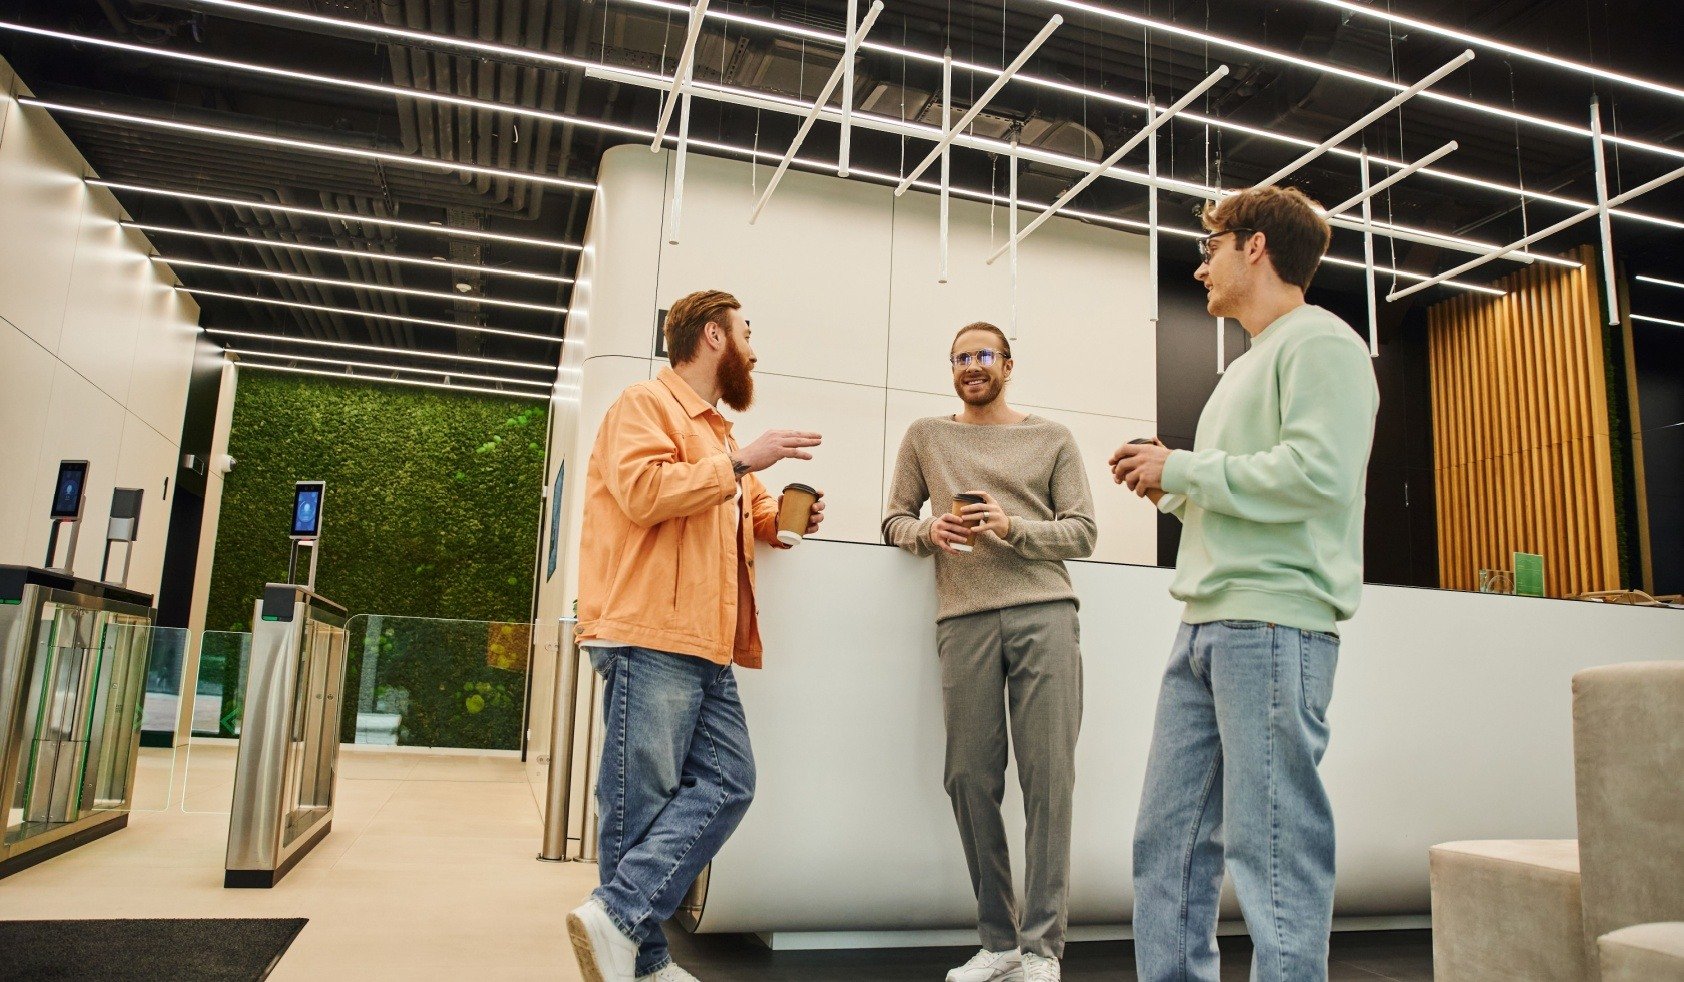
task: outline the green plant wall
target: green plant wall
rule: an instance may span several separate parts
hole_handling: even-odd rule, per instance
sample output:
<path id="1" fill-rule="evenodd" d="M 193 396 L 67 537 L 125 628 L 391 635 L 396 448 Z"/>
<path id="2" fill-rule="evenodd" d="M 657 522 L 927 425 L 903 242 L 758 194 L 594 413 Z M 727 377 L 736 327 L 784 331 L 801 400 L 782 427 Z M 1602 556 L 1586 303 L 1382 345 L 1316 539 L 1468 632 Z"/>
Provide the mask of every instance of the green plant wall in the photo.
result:
<path id="1" fill-rule="evenodd" d="M 244 370 L 239 376 L 229 450 L 237 462 L 224 484 L 206 625 L 209 630 L 249 631 L 253 602 L 266 582 L 285 580 L 290 545 L 288 534 L 294 481 L 326 481 L 317 590 L 355 614 L 518 622 L 529 620 L 543 483 L 546 406 L 527 400 Z M 481 679 L 462 677 L 461 658 L 441 659 L 438 683 L 453 692 Z M 505 725 L 492 725 L 494 744 L 508 744 L 519 724 L 518 703 Z M 360 639 L 352 638 L 347 693 L 357 693 Z M 452 746 L 450 734 L 431 726 L 428 743 Z M 238 685 L 231 673 L 221 691 L 234 692 Z M 488 719 L 473 719 L 475 733 L 487 730 Z M 200 679 L 209 681 L 217 666 L 206 665 Z"/>

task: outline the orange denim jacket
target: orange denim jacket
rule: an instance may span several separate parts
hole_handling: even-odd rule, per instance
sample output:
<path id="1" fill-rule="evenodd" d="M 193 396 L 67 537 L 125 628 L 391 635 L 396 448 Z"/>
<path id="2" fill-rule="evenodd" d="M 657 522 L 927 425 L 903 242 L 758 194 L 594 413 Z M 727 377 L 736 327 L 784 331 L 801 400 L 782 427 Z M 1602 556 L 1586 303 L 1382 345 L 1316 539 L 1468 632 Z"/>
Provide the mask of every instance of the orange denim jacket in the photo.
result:
<path id="1" fill-rule="evenodd" d="M 776 544 L 778 504 L 754 474 L 742 478 L 740 499 L 729 455 L 737 450 L 730 423 L 670 368 L 663 368 L 655 379 L 632 385 L 619 396 L 600 425 L 588 465 L 580 558 L 578 640 L 602 639 L 749 668 L 760 668 L 762 651 L 753 599 L 755 539 Z M 747 591 L 739 592 L 737 533 L 750 582 Z M 747 599 L 746 624 L 739 624 L 739 595 Z"/>

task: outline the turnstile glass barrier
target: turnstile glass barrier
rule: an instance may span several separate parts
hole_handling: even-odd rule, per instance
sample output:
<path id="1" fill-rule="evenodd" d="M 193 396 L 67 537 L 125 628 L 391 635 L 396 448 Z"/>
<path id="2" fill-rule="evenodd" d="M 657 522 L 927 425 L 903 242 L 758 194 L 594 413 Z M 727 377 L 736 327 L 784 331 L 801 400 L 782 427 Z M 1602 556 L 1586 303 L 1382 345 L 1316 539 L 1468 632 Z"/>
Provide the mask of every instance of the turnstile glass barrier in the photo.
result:
<path id="1" fill-rule="evenodd" d="M 306 588 L 294 585 L 268 584 L 254 611 L 250 666 L 235 759 L 225 882 L 226 887 L 269 887 L 278 882 L 305 853 L 330 831 L 335 793 L 346 658 L 346 610 Z"/>
<path id="2" fill-rule="evenodd" d="M 341 735 L 344 742 L 373 746 L 519 751 L 524 724 L 528 662 L 532 636 L 532 623 L 359 614 L 349 624 L 351 648 L 347 699 L 352 702 Z"/>
<path id="3" fill-rule="evenodd" d="M 0 566 L 0 788 L 6 809 L 5 831 L 0 843 L 0 876 L 6 876 L 125 826 L 131 806 L 139 753 L 145 679 L 155 616 L 151 595 L 34 567 Z"/>
<path id="4" fill-rule="evenodd" d="M 205 631 L 201 634 L 197 678 L 193 684 L 194 706 L 190 740 L 184 749 L 184 786 L 181 793 L 182 810 L 189 812 L 229 814 L 236 755 L 251 668 L 252 633 L 239 631 Z"/>

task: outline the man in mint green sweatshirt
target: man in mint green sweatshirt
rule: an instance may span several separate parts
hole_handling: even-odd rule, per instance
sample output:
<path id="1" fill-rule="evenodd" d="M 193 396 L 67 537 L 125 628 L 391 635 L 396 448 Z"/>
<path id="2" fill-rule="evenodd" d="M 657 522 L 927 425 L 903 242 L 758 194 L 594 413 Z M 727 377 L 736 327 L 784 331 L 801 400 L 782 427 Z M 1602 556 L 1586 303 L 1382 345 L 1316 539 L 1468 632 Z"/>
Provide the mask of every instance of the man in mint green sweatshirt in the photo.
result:
<path id="1" fill-rule="evenodd" d="M 1170 451 L 1160 443 L 1124 445 L 1112 458 L 1114 478 L 1185 523 L 1171 593 L 1186 604 L 1182 623 L 1162 686 L 1134 843 L 1135 939 L 1138 979 L 1216 982 L 1219 972 L 1215 932 L 1224 867 L 1231 873 L 1254 946 L 1253 982 L 1325 981 L 1335 878 L 1334 817 L 1317 768 L 1330 738 L 1327 716 L 1339 646 L 1337 624 L 1353 615 L 1361 596 L 1364 489 L 1379 397 L 1369 353 L 1350 327 L 1326 310 L 1306 304 L 1304 293 L 1328 245 L 1331 232 L 1312 202 L 1297 190 L 1262 186 L 1233 195 L 1206 209 L 1203 261 L 1195 275 L 1207 288 L 1209 313 L 1238 320 L 1254 341 L 1229 367 L 1201 413 L 1193 451 Z"/>

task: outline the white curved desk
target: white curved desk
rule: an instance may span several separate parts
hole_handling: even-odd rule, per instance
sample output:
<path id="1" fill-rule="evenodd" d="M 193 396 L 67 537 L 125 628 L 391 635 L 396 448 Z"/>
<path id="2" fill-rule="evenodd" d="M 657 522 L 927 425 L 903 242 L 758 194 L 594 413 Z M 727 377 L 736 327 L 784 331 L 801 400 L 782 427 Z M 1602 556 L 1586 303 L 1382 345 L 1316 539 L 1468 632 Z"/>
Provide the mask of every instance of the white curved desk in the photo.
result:
<path id="1" fill-rule="evenodd" d="M 943 736 L 935 642 L 933 572 L 927 563 L 889 547 L 812 540 L 789 552 L 760 551 L 765 670 L 738 672 L 758 763 L 758 793 L 745 821 L 713 864 L 695 929 L 702 932 L 866 932 L 974 928 L 975 908 L 942 778 Z M 1338 916 L 1422 915 L 1429 911 L 1427 848 L 1438 841 L 1486 837 L 1574 837 L 1570 675 L 1590 665 L 1684 657 L 1684 614 L 1675 611 L 1370 585 L 1345 638 L 1331 711 L 1332 742 L 1323 766 L 1338 821 Z M 1179 606 L 1167 595 L 1170 569 L 1073 562 L 1072 573 L 1082 604 L 1086 715 L 1079 749 L 1071 905 L 1071 926 L 1123 926 L 1132 908 L 1131 839 L 1159 680 L 1178 624 Z M 1013 774 L 1004 809 L 1014 842 L 1022 842 L 1022 809 Z"/>

